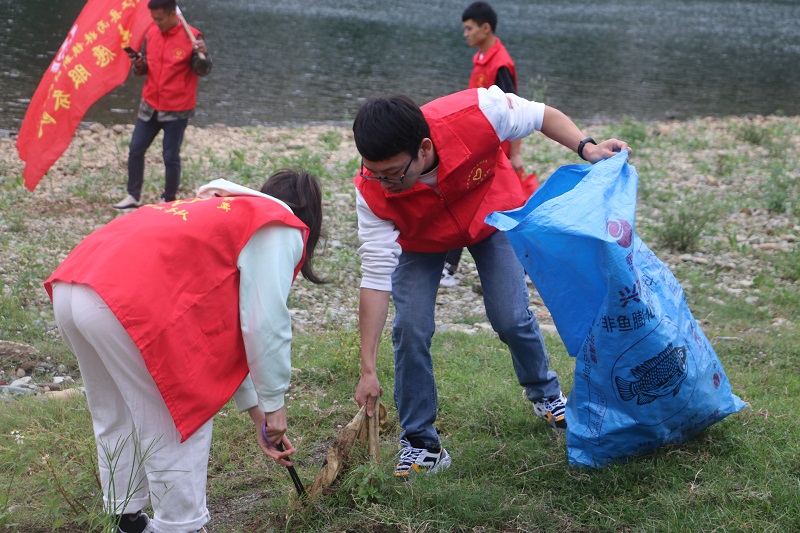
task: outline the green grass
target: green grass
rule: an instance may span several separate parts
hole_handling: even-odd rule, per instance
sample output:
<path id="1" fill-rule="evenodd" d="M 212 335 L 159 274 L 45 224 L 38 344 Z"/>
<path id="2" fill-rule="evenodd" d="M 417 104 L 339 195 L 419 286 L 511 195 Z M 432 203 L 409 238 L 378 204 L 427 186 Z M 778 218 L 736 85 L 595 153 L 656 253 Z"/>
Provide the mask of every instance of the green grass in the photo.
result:
<path id="1" fill-rule="evenodd" d="M 640 173 L 637 231 L 658 256 L 668 256 L 685 232 L 690 247 L 719 262 L 672 264 L 693 312 L 715 348 L 736 393 L 752 406 L 705 430 L 687 442 L 595 471 L 568 466 L 564 440 L 534 417 L 515 380 L 508 352 L 492 333 L 441 332 L 434 337 L 433 350 L 440 400 L 439 429 L 454 462 L 450 469 L 405 485 L 391 477 L 400 429 L 392 403 L 392 350 L 388 333 L 381 344 L 379 371 L 391 424 L 381 439 L 382 460 L 372 466 L 362 448 L 332 490 L 305 508 L 299 505 L 287 471 L 264 457 L 254 444 L 252 423 L 228 404 L 216 418 L 209 470 L 210 532 L 294 531 L 447 532 L 794 531 L 800 523 L 800 379 L 800 290 L 800 253 L 796 242 L 786 249 L 761 249 L 749 241 L 749 213 L 767 212 L 776 225 L 770 237 L 797 236 L 800 121 L 776 118 L 768 120 L 728 119 L 714 123 L 700 120 L 666 126 L 628 120 L 585 129 L 598 140 L 614 135 L 633 142 L 632 162 Z M 358 411 L 352 399 L 360 374 L 355 313 L 338 311 L 355 301 L 359 279 L 352 177 L 359 166 L 347 131 L 315 133 L 298 142 L 305 129 L 281 133 L 253 128 L 254 144 L 230 145 L 224 150 L 185 151 L 182 191 L 190 191 L 218 176 L 255 188 L 276 168 L 289 167 L 317 174 L 323 183 L 327 233 L 318 254 L 317 271 L 332 282 L 316 288 L 299 278 L 289 304 L 296 309 L 292 385 L 286 398 L 297 471 L 309 487 L 334 436 Z M 77 361 L 54 331 L 51 305 L 40 284 L 81 237 L 116 216 L 107 206 L 123 191 L 122 166 L 126 143 L 124 135 L 115 143 L 117 166 L 93 164 L 93 146 L 83 146 L 61 165 L 68 185 L 46 180 L 39 186 L 52 195 L 30 194 L 15 171 L 0 158 L 0 278 L 0 339 L 34 346 L 41 355 L 77 374 Z M 0 530 L 23 532 L 62 531 L 68 533 L 105 531 L 91 422 L 85 399 L 81 395 L 64 401 L 0 397 Z M 560 165 L 578 162 L 577 157 L 537 135 L 523 141 L 525 164 L 543 180 Z M 575 367 L 558 338 L 547 338 L 553 365 L 568 391 Z M 160 194 L 161 168 L 150 160 L 145 193 L 152 199 Z M 694 190 L 692 183 L 706 183 L 710 176 L 716 183 L 713 196 Z M 13 358 L 0 361 L 7 380 L 17 366 Z M 304 308 L 306 291 L 314 291 L 317 306 Z M 466 312 L 460 320 L 469 325 L 484 319 Z M 346 155 L 331 157 L 338 146 Z"/>
<path id="2" fill-rule="evenodd" d="M 719 219 L 721 209 L 715 205 L 715 199 L 709 195 L 692 195 L 673 202 L 669 202 L 663 210 L 662 217 L 663 224 L 657 227 L 654 232 L 657 243 L 669 249 L 679 252 L 686 252 L 695 250 L 700 246 L 702 237 L 708 232 L 711 224 Z"/>
<path id="3" fill-rule="evenodd" d="M 209 503 L 237 500 L 267 491 L 270 496 L 253 499 L 236 531 L 275 530 L 302 531 L 670 531 L 741 530 L 790 531 L 800 518 L 800 427 L 793 421 L 800 404 L 800 379 L 794 371 L 800 362 L 797 338 L 768 336 L 715 343 L 735 391 L 753 406 L 706 430 L 683 445 L 662 448 L 653 454 L 596 471 L 569 467 L 564 452 L 565 440 L 534 418 L 515 381 L 506 349 L 490 334 L 437 334 L 433 346 L 440 398 L 439 428 L 455 463 L 443 473 L 402 484 L 390 479 L 398 430 L 396 419 L 382 438 L 382 462 L 371 468 L 362 452 L 332 492 L 306 508 L 298 507 L 287 471 L 263 458 L 255 447 L 249 421 L 228 405 L 216 419 L 209 474 Z M 59 402 L 22 399 L 6 404 L 0 425 L 3 486 L 0 495 L 16 507 L 6 525 L 21 520 L 18 531 L 46 530 L 58 516 L 66 517 L 62 531 L 80 531 L 84 524 L 99 519 L 98 487 L 92 475 L 94 450 L 89 414 L 83 397 Z M 287 401 L 291 437 L 299 450 L 293 459 L 302 479 L 310 486 L 328 442 L 357 410 L 350 399 L 359 373 L 353 330 L 325 335 L 302 335 L 295 339 L 295 373 Z M 558 339 L 548 338 L 554 365 L 568 388 L 573 364 Z M 381 380 L 385 390 L 392 390 L 389 339 L 383 339 Z M 24 445 L 14 443 L 13 429 L 25 436 Z M 43 463 L 45 453 L 53 471 Z"/>

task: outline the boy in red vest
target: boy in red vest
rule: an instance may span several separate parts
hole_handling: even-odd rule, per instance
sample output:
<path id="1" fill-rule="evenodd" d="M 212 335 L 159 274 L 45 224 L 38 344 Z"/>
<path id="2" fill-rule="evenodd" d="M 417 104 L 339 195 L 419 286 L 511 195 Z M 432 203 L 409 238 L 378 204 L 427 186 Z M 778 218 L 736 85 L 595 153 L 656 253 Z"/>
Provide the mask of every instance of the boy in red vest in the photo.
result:
<path id="1" fill-rule="evenodd" d="M 63 338 L 78 359 L 94 429 L 105 510 L 116 517 L 118 533 L 202 531 L 210 516 L 206 504 L 207 463 L 211 444 L 213 415 L 233 397 L 239 411 L 249 413 L 260 449 L 283 466 L 295 450 L 288 438 L 284 397 L 291 375 L 291 316 L 286 302 L 293 280 L 299 272 L 314 283 L 320 282 L 311 265 L 322 221 L 321 192 L 316 177 L 284 170 L 270 177 L 259 192 L 219 179 L 201 187 L 197 198 L 145 206 L 106 225 L 87 236 L 44 283 L 52 298 L 56 322 Z M 155 509 L 153 521 L 141 511 L 148 503 Z M 286 451 L 279 451 L 274 443 L 282 444 Z"/>
<path id="2" fill-rule="evenodd" d="M 518 86 L 516 71 L 513 60 L 503 44 L 495 34 L 497 23 L 497 14 L 490 5 L 484 2 L 473 2 L 462 12 L 463 35 L 468 45 L 478 49 L 473 57 L 473 67 L 467 88 L 488 88 L 495 84 L 504 92 L 517 94 Z M 501 146 L 522 183 L 524 192 L 530 197 L 538 187 L 538 181 L 535 173 L 525 177 L 521 152 L 521 140 L 503 142 Z M 448 252 L 440 283 L 443 287 L 451 287 L 457 284 L 455 276 L 463 249 L 459 248 Z"/>
<path id="3" fill-rule="evenodd" d="M 517 94 L 518 86 L 515 66 L 512 58 L 499 38 L 495 35 L 497 23 L 497 15 L 491 6 L 484 2 L 474 2 L 462 12 L 463 35 L 468 45 L 478 49 L 473 57 L 473 67 L 467 88 L 488 88 L 495 84 L 506 93 L 512 93 Z M 515 171 L 520 171 L 524 168 L 521 154 L 521 140 L 503 142 L 504 151 L 508 157 Z"/>
<path id="4" fill-rule="evenodd" d="M 538 323 L 529 308 L 529 297 L 524 271 L 505 235 L 483 221 L 490 212 L 518 208 L 528 199 L 500 143 L 520 139 L 538 130 L 593 164 L 629 147 L 625 142 L 611 138 L 599 144 L 584 135 L 568 117 L 556 109 L 492 87 L 467 90 L 437 99 L 420 108 L 405 95 L 369 99 L 357 113 L 353 127 L 355 143 L 362 158 L 361 172 L 355 178 L 362 275 L 359 305 L 361 376 L 354 399 L 371 415 L 382 392 L 376 369 L 379 343 L 392 297 L 395 309 L 393 333 L 395 368 L 395 402 L 402 429 L 400 459 L 394 474 L 403 480 L 418 472 L 435 472 L 450 465 L 451 458 L 440 442 L 435 426 L 438 404 L 430 347 L 435 326 L 434 317 L 436 297 L 446 252 L 457 247 L 467 247 L 475 260 L 483 288 L 486 313 L 494 329 L 509 348 L 517 377 L 536 414 L 558 430 L 566 429 L 564 397 L 556 374 L 551 369 Z"/>
<path id="5" fill-rule="evenodd" d="M 212 63 L 202 34 L 193 27 L 188 26 L 196 42 L 192 42 L 180 19 L 175 0 L 149 0 L 148 5 L 153 21 L 147 31 L 143 46 L 139 52 L 130 56 L 136 76 L 146 76 L 136 123 L 129 147 L 127 196 L 112 207 L 119 209 L 135 209 L 142 205 L 141 197 L 144 177 L 145 154 L 159 132 L 164 131 L 162 146 L 165 171 L 165 187 L 161 197 L 166 201 L 175 201 L 180 182 L 181 170 L 180 151 L 188 121 L 194 114 L 199 77 L 207 75 L 211 71 Z"/>

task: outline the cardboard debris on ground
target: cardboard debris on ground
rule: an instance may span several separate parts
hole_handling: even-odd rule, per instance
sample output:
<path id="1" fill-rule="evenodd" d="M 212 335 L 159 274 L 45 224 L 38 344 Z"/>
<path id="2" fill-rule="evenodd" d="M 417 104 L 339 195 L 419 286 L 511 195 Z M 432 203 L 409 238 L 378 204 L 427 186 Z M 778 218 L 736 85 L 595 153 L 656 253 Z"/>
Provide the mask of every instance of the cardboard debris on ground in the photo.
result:
<path id="1" fill-rule="evenodd" d="M 46 398 L 53 399 L 65 399 L 84 394 L 83 388 L 72 388 L 70 389 L 61 390 L 53 391 L 46 391 L 44 394 Z"/>
<path id="2" fill-rule="evenodd" d="M 331 486 L 344 468 L 350 456 L 352 448 L 356 441 L 368 445 L 369 454 L 373 461 L 378 461 L 380 457 L 379 440 L 380 431 L 388 428 L 388 418 L 385 406 L 380 402 L 376 415 L 371 417 L 366 416 L 366 405 L 362 407 L 352 420 L 342 429 L 333 442 L 326 455 L 325 461 L 321 470 L 315 478 L 310 491 L 312 498 L 316 497 L 322 490 Z"/>

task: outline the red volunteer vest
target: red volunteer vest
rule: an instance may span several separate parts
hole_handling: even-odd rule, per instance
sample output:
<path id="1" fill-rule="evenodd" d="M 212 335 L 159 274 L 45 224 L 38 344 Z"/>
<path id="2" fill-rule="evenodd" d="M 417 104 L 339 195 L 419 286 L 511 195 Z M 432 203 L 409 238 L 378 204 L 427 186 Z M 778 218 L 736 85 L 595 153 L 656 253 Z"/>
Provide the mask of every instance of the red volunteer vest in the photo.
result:
<path id="1" fill-rule="evenodd" d="M 239 318 L 239 273 L 236 262 L 240 252 L 256 230 L 267 224 L 279 224 L 300 229 L 307 235 L 307 227 L 289 211 L 276 202 L 262 197 L 238 196 L 185 200 L 144 206 L 132 213 L 119 218 L 87 236 L 45 282 L 45 288 L 52 299 L 52 282 L 80 283 L 92 287 L 105 301 L 138 347 L 184 441 L 217 412 L 232 396 L 249 372 Z M 303 260 L 295 269 L 296 277 Z"/>
<path id="2" fill-rule="evenodd" d="M 148 29 L 146 36 L 147 75 L 144 84 L 142 98 L 156 110 L 173 112 L 193 110 L 196 106 L 196 97 L 199 77 L 192 71 L 191 60 L 193 48 L 190 40 L 180 23 L 163 34 L 154 23 Z M 199 31 L 190 26 L 190 30 L 196 38 L 200 35 Z"/>
<path id="3" fill-rule="evenodd" d="M 385 191 L 379 183 L 356 176 L 355 183 L 373 213 L 381 219 L 392 221 L 400 232 L 399 241 L 404 251 L 421 252 L 440 252 L 471 245 L 484 239 L 494 232 L 495 228 L 484 223 L 486 216 L 491 212 L 516 208 L 524 204 L 527 198 L 523 192 L 518 178 L 500 147 L 500 142 L 494 129 L 478 105 L 477 90 L 471 89 L 437 99 L 421 108 L 430 127 L 432 140 L 439 158 L 438 173 L 439 192 L 417 181 L 409 190 L 395 194 Z"/>
<path id="4" fill-rule="evenodd" d="M 499 38 L 496 38 L 495 44 L 481 57 L 480 50 L 473 57 L 473 69 L 469 81 L 468 88 L 488 88 L 495 84 L 498 70 L 502 67 L 508 68 L 514 81 L 514 88 L 517 89 L 517 77 L 514 62 Z M 502 145 L 504 153 L 509 157 L 511 146 L 510 141 L 504 141 Z"/>
<path id="5" fill-rule="evenodd" d="M 495 84 L 497 72 L 501 67 L 505 67 L 509 69 L 514 80 L 515 90 L 517 87 L 517 77 L 514 62 L 504 46 L 498 38 L 495 43 L 481 58 L 479 50 L 473 57 L 473 69 L 470 78 L 468 88 L 488 88 Z"/>

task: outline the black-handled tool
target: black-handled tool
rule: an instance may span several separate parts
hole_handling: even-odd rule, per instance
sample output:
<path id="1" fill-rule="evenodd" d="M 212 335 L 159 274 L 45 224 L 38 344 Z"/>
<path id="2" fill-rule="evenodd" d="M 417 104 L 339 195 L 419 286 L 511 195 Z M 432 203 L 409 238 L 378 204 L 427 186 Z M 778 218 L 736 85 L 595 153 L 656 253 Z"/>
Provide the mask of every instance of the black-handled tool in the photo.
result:
<path id="1" fill-rule="evenodd" d="M 299 496 L 304 499 L 306 495 L 306 492 L 302 483 L 293 465 L 288 465 L 287 469 L 297 491 Z M 282 443 L 274 444 L 267 436 L 266 430 L 267 426 L 266 421 L 262 428 L 262 435 L 267 444 L 274 447 L 279 451 L 284 451 L 285 449 Z"/>

